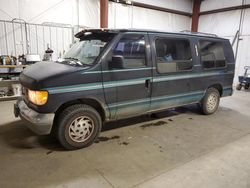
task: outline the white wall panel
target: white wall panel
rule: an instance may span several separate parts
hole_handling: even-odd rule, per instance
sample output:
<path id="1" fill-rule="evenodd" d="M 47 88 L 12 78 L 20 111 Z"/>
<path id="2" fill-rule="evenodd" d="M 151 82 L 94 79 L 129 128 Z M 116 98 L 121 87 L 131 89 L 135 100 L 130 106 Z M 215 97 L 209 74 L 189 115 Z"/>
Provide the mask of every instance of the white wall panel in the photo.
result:
<path id="1" fill-rule="evenodd" d="M 143 3 L 156 6 L 172 9 L 188 12 L 192 13 L 192 0 L 152 0 L 154 1 L 150 0 L 134 0 L 134 1 Z"/>
<path id="2" fill-rule="evenodd" d="M 18 0 L 0 0 L 0 19 L 3 20 L 13 20 L 11 19 L 15 18 L 19 17 L 18 5 Z"/>
<path id="3" fill-rule="evenodd" d="M 14 18 L 19 18 L 23 19 L 27 22 L 35 23 L 52 22 L 62 23 L 73 24 L 73 11 L 74 6 L 73 1 L 67 0 L 61 1 L 63 0 L 52 0 L 48 1 L 34 0 L 9 0 L 11 1 L 0 0 L 0 9 L 1 9 L 0 13 L 1 19 L 10 20 Z"/>
<path id="4" fill-rule="evenodd" d="M 11 20 L 14 18 L 20 18 L 29 23 L 35 23 L 40 24 L 46 22 L 60 23 L 74 25 L 78 24 L 77 8 L 79 8 L 79 25 L 94 28 L 100 27 L 100 0 L 0 0 L 0 19 L 5 20 Z M 109 2 L 109 27 L 114 28 L 138 28 L 153 29 L 171 31 L 176 31 L 190 29 L 191 18 L 170 13 L 125 5 Z M 70 34 L 71 30 L 62 32 L 53 28 L 50 29 L 47 27 L 38 26 L 37 31 L 34 25 L 30 25 L 28 40 L 30 48 L 30 53 L 37 53 L 42 54 L 47 47 L 47 43 L 55 51 L 54 56 L 58 56 L 59 53 L 68 48 L 72 38 Z M 4 31 L 4 24 L 0 23 L 0 54 L 9 54 L 13 53 L 19 55 L 27 52 L 22 50 L 22 45 L 26 50 L 26 40 L 22 43 L 20 32 L 20 26 L 16 25 L 14 29 L 16 34 L 16 44 L 14 47 L 14 41 L 12 25 L 10 22 L 6 26 L 7 32 Z M 187 12 L 192 12 L 192 0 L 157 0 L 153 1 L 145 0 L 136 0 L 139 2 Z M 7 38 L 8 47 L 7 48 L 5 38 Z M 64 42 L 61 42 L 60 38 L 64 38 Z M 16 46 L 16 53 L 13 51 Z M 79 7 L 77 6 L 77 2 L 79 2 Z"/>
<path id="5" fill-rule="evenodd" d="M 95 28 L 100 26 L 100 5 L 99 0 L 79 0 L 79 17 L 80 25 L 86 26 L 89 27 L 95 27 Z M 78 23 L 74 23 L 75 26 Z"/>
<path id="6" fill-rule="evenodd" d="M 243 20 L 244 20 L 243 23 L 241 39 L 239 42 L 238 54 L 237 58 L 236 67 L 236 75 L 243 75 L 244 73 L 244 66 L 250 66 L 250 52 L 249 54 L 250 44 L 250 9 L 245 9 L 245 13 Z M 236 83 L 238 78 L 236 76 L 235 81 Z"/>
<path id="7" fill-rule="evenodd" d="M 241 5 L 242 4 L 242 0 L 206 0 L 202 1 L 202 2 L 200 10 L 203 11 L 205 11 L 217 9 L 229 7 Z"/>
<path id="8" fill-rule="evenodd" d="M 134 28 L 149 29 L 160 30 L 171 31 L 190 30 L 191 20 L 191 18 L 174 14 L 153 10 L 136 7 L 128 6 L 114 3 L 110 3 L 109 6 L 109 27 L 114 28 Z"/>
<path id="9" fill-rule="evenodd" d="M 244 66 L 250 66 L 250 55 L 249 51 L 250 47 L 250 36 L 243 36 L 241 41 L 239 43 L 238 53 L 236 65 L 235 74 L 234 83 L 237 83 L 238 81 L 238 76 L 244 74 Z"/>
<path id="10" fill-rule="evenodd" d="M 14 18 L 20 18 L 29 23 L 36 23 L 40 24 L 46 22 L 60 23 L 74 25 L 78 24 L 77 13 L 77 0 L 4 0 L 0 0 L 0 19 L 5 20 L 11 20 Z M 57 59 L 59 53 L 63 53 L 64 50 L 67 50 L 72 42 L 72 36 L 71 29 L 65 29 L 50 27 L 52 28 L 46 27 L 38 26 L 37 31 L 34 25 L 29 25 L 28 32 L 29 30 L 28 37 L 30 53 L 37 53 L 42 56 L 48 44 L 54 51 L 53 55 L 53 59 Z M 26 43 L 25 36 L 23 42 L 22 41 L 20 26 L 19 24 L 14 24 L 16 46 L 14 43 L 12 24 L 6 22 L 6 34 L 5 32 L 3 23 L 0 24 L 0 54 L 9 54 L 18 55 L 26 53 Z M 99 27 L 99 0 L 79 0 L 79 24 L 91 27 Z M 24 26 L 22 31 L 24 34 Z M 24 45 L 24 51 L 22 50 Z M 6 38 L 7 40 L 7 46 L 6 43 Z"/>
<path id="11" fill-rule="evenodd" d="M 199 29 L 200 32 L 206 32 L 216 34 L 220 36 L 234 36 L 237 31 L 239 26 L 240 14 L 240 10 L 236 10 L 238 11 L 231 11 L 220 13 L 205 15 L 200 16 L 198 29 Z"/>
<path id="12" fill-rule="evenodd" d="M 177 31 L 186 29 L 190 30 L 191 18 L 174 14 L 148 9 L 127 5 L 123 5 L 115 3 L 109 3 L 109 26 L 113 28 L 137 28 L 156 29 L 172 31 Z M 189 12 L 192 12 L 192 0 L 157 0 L 153 1 L 149 0 L 136 0 L 139 2 L 172 9 Z"/>
<path id="13" fill-rule="evenodd" d="M 34 0 L 21 0 L 19 5 L 20 9 L 20 17 L 26 21 L 27 22 L 35 23 L 52 22 L 63 23 L 67 23 L 71 24 L 73 21 L 72 15 L 73 13 L 73 5 L 70 1 L 52 0 L 48 1 Z"/>
<path id="14" fill-rule="evenodd" d="M 171 31 L 190 30 L 191 19 L 185 16 L 182 16 L 163 12 L 157 11 L 147 10 L 139 8 L 136 8 L 134 12 L 133 25 L 133 27 L 141 28 L 154 29 L 158 29 L 160 30 Z"/>
<path id="15" fill-rule="evenodd" d="M 242 35 L 250 35 L 250 9 L 245 9 L 245 13 L 243 25 L 242 31 Z"/>
<path id="16" fill-rule="evenodd" d="M 0 18 L 4 20 L 11 20 L 14 18 L 19 18 L 23 19 L 27 22 L 36 23 L 50 22 L 71 24 L 72 25 L 77 25 L 77 0 L 4 0 L 0 0 Z M 111 27 L 136 27 L 145 28 L 168 29 L 174 27 L 174 31 L 182 28 L 189 29 L 190 19 L 186 17 L 178 15 L 161 12 L 142 8 L 127 6 L 115 3 L 110 3 L 109 16 L 109 22 Z M 99 0 L 79 0 L 79 24 L 88 27 L 99 27 L 100 23 L 100 5 Z M 157 6 L 188 12 L 192 12 L 192 0 L 157 0 L 153 1 L 149 0 L 136 0 L 136 1 Z M 141 20 L 145 20 L 142 23 Z M 132 19 L 134 23 L 132 24 Z"/>
<path id="17" fill-rule="evenodd" d="M 116 3 L 109 3 L 109 17 L 108 24 L 110 28 L 132 28 L 132 22 L 133 12 L 133 8 L 130 6 L 120 4 Z"/>
<path id="18" fill-rule="evenodd" d="M 0 0 L 0 19 L 5 20 L 11 20 L 14 18 L 20 18 L 25 20 L 26 22 L 35 23 L 51 22 L 68 24 L 75 25 L 77 24 L 77 0 L 7 0 L 9 1 L 4 0 Z M 91 27 L 99 27 L 99 19 L 100 15 L 99 10 L 99 0 L 79 0 L 79 7 L 80 25 L 85 25 Z"/>

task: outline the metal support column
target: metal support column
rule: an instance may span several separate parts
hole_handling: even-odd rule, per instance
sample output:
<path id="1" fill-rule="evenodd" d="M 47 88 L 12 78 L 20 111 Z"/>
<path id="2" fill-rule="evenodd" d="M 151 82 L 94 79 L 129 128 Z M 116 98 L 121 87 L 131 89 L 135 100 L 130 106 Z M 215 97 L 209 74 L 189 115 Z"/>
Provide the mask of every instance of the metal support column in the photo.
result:
<path id="1" fill-rule="evenodd" d="M 193 3 L 193 9 L 192 20 L 192 24 L 191 31 L 193 32 L 197 32 L 198 30 L 199 16 L 200 10 L 201 0 L 194 0 Z"/>
<path id="2" fill-rule="evenodd" d="M 108 0 L 100 0 L 100 27 L 103 28 L 108 28 Z"/>

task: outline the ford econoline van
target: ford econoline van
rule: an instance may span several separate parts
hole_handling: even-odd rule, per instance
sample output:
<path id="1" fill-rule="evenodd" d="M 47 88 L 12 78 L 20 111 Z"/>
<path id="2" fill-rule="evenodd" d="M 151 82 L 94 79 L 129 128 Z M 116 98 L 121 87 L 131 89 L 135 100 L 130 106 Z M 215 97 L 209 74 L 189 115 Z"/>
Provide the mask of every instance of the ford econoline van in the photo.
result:
<path id="1" fill-rule="evenodd" d="M 184 105 L 198 103 L 204 114 L 213 114 L 217 109 L 221 97 L 230 96 L 233 91 L 232 87 L 235 65 L 234 55 L 229 40 L 212 35 L 197 33 L 189 33 L 185 32 L 175 33 L 162 32 L 149 30 L 122 29 L 118 30 L 108 29 L 86 29 L 74 35 L 79 39 L 64 56 L 63 58 L 55 62 L 39 62 L 25 69 L 20 76 L 20 81 L 23 87 L 23 95 L 14 106 L 15 117 L 19 116 L 26 121 L 26 125 L 38 134 L 46 134 L 55 133 L 60 143 L 67 149 L 78 149 L 88 146 L 94 142 L 101 130 L 102 124 L 106 122 L 150 113 Z"/>

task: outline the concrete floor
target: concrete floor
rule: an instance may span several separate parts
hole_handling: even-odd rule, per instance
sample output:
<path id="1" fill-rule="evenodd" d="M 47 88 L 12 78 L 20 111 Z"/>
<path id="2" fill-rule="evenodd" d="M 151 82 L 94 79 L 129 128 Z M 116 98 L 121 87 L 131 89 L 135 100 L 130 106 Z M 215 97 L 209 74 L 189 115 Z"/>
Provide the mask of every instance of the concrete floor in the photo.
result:
<path id="1" fill-rule="evenodd" d="M 241 91 L 236 93 L 231 97 L 223 98 L 218 112 L 210 116 L 201 115 L 194 106 L 183 107 L 157 114 L 157 117 L 152 118 L 144 116 L 107 124 L 100 136 L 99 141 L 90 147 L 75 151 L 63 151 L 55 139 L 45 136 L 37 136 L 27 129 L 22 121 L 14 118 L 12 111 L 12 102 L 0 102 L 0 187 L 96 187 L 198 187 L 214 187 L 235 187 L 239 188 L 250 187 L 250 92 Z"/>

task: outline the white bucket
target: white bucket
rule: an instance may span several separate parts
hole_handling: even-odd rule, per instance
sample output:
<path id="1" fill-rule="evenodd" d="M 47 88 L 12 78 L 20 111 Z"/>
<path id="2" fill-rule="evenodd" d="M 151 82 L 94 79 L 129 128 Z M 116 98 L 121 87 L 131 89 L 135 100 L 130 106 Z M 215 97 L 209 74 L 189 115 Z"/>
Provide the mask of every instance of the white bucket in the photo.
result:
<path id="1" fill-rule="evenodd" d="M 15 96 L 21 96 L 22 94 L 22 88 L 21 84 L 12 84 L 13 92 Z"/>

